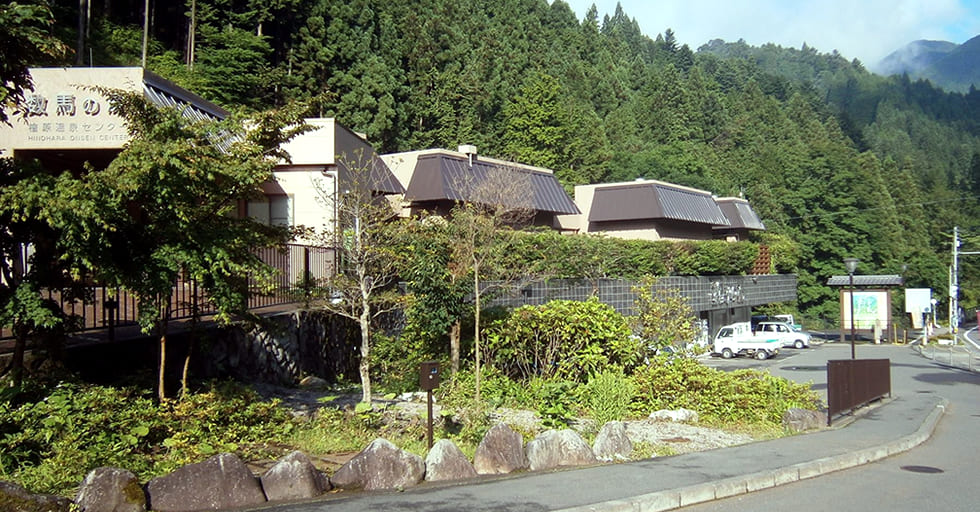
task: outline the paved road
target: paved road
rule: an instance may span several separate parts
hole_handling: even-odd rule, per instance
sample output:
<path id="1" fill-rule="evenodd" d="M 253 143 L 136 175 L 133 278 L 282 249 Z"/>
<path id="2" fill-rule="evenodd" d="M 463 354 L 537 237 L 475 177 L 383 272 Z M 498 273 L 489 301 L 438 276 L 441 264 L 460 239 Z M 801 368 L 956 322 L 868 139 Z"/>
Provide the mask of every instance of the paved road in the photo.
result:
<path id="1" fill-rule="evenodd" d="M 428 485 L 403 492 L 369 493 L 330 497 L 306 503 L 269 505 L 262 510 L 281 512 L 317 512 L 419 510 L 445 512 L 462 510 L 512 511 L 574 510 L 580 512 L 603 510 L 665 510 L 683 503 L 698 503 L 722 495 L 727 496 L 820 475 L 903 451 L 924 442 L 941 416 L 936 388 L 953 384 L 948 370 L 937 367 L 914 354 L 906 347 L 870 346 L 857 352 L 861 358 L 890 357 L 901 372 L 895 398 L 885 404 L 863 412 L 847 427 L 824 430 L 816 433 L 679 456 L 555 472 L 542 472 L 447 485 Z M 849 346 L 832 344 L 783 356 L 768 362 L 772 373 L 802 373 L 802 380 L 811 380 L 819 391 L 823 386 L 821 373 L 809 368 L 825 365 L 827 360 L 849 357 Z M 780 508 L 798 508 L 798 499 L 780 503 Z M 827 494 L 823 494 L 819 504 L 827 505 Z M 741 360 L 738 364 L 756 364 L 751 360 Z M 763 503 L 758 510 L 774 508 Z M 742 510 L 735 501 L 732 510 Z"/>
<path id="2" fill-rule="evenodd" d="M 908 348 L 887 346 L 859 348 L 858 357 L 889 357 L 892 361 L 892 382 L 895 396 L 938 395 L 948 398 L 949 404 L 932 437 L 926 442 L 910 451 L 864 466 L 745 495 L 684 508 L 685 512 L 734 511 L 744 512 L 786 509 L 801 512 L 833 510 L 839 512 L 876 510 L 891 511 L 980 511 L 980 404 L 980 375 L 939 365 L 913 353 Z M 816 365 L 822 360 L 849 356 L 849 347 L 841 345 L 825 345 L 807 353 L 795 354 L 786 360 L 790 364 L 772 366 L 773 373 L 800 380 L 803 372 L 786 367 Z"/>

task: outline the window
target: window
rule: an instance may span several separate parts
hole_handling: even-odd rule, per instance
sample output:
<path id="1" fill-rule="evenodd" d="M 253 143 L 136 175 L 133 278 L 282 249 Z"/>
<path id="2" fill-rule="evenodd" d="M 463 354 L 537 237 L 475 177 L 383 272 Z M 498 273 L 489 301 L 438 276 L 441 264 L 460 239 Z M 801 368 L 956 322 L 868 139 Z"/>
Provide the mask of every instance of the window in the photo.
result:
<path id="1" fill-rule="evenodd" d="M 249 201 L 247 210 L 248 216 L 263 224 L 277 226 L 288 226 L 292 225 L 293 219 L 292 210 L 293 202 L 290 196 L 282 195 L 275 195 L 273 196 L 266 196 L 261 199 Z"/>

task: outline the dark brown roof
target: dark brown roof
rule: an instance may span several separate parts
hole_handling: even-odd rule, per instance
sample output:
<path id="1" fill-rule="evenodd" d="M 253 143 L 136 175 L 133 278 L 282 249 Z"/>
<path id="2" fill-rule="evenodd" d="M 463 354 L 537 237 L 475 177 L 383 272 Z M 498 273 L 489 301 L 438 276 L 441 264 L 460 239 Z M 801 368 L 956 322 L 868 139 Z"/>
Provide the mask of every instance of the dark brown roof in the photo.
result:
<path id="1" fill-rule="evenodd" d="M 710 193 L 703 192 L 658 182 L 645 182 L 596 188 L 589 217 L 589 222 L 601 222 L 654 219 L 669 219 L 721 226 L 730 226 L 730 223 L 714 200 Z"/>
<path id="2" fill-rule="evenodd" d="M 904 283 L 901 275 L 853 275 L 854 286 L 859 287 L 867 287 L 900 286 Z M 846 287 L 850 285 L 850 276 L 845 275 L 841 276 L 833 276 L 827 280 L 827 286 L 838 287 Z"/>
<path id="3" fill-rule="evenodd" d="M 765 226 L 746 200 L 737 198 L 720 198 L 715 201 L 730 223 L 730 228 L 715 228 L 718 229 L 736 229 L 765 230 Z"/>
<path id="4" fill-rule="evenodd" d="M 477 201 L 475 190 L 486 183 L 498 170 L 515 177 L 513 183 L 520 183 L 524 179 L 529 190 L 530 207 L 538 211 L 560 214 L 576 214 L 581 212 L 559 183 L 553 174 L 520 167 L 475 159 L 471 167 L 468 159 L 445 154 L 430 154 L 419 157 L 410 182 L 405 193 L 405 199 L 412 202 L 439 201 L 446 200 L 468 202 Z M 508 198 L 500 197 L 507 206 L 520 206 L 524 199 L 519 190 L 513 196 L 513 202 L 509 202 Z"/>

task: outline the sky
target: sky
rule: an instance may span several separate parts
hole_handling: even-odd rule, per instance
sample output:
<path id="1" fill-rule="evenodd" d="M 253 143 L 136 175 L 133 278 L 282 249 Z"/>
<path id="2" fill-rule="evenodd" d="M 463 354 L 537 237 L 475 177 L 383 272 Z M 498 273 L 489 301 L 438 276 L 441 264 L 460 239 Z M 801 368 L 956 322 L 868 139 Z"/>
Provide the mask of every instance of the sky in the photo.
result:
<path id="1" fill-rule="evenodd" d="M 800 48 L 804 42 L 822 53 L 836 51 L 849 60 L 856 58 L 870 68 L 890 53 L 915 40 L 942 40 L 960 44 L 980 33 L 980 0 L 642 0 L 619 0 L 626 14 L 637 21 L 643 33 L 653 39 L 670 27 L 680 44 L 687 44 L 693 50 L 712 39 L 721 39 L 731 43 L 741 39 L 754 46 L 772 43 L 785 47 Z M 618 0 L 564 0 L 581 20 L 591 5 L 597 5 L 600 23 L 605 14 L 613 15 Z"/>

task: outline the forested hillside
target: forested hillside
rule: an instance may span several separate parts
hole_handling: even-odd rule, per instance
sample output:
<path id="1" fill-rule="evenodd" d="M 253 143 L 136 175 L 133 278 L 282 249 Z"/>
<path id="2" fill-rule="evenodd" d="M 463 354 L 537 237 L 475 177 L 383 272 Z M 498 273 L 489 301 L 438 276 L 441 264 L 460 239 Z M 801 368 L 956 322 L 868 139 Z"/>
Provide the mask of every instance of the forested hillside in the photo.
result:
<path id="1" fill-rule="evenodd" d="M 259 109 L 320 95 L 320 111 L 365 134 L 381 152 L 475 144 L 481 153 L 553 168 L 564 185 L 655 178 L 750 199 L 769 229 L 764 240 L 778 250 L 799 254 L 800 308 L 815 317 L 837 319 L 836 295 L 823 284 L 830 275 L 844 273 L 843 257 L 861 258 L 860 273 L 902 273 L 910 285 L 946 290 L 950 232 L 955 225 L 976 233 L 980 179 L 980 93 L 948 94 L 926 83 L 872 75 L 858 62 L 811 48 L 791 49 L 714 41 L 695 51 L 678 44 L 672 31 L 645 36 L 626 12 L 601 15 L 593 9 L 581 21 L 563 1 L 529 0 L 187 0 L 181 5 L 152 1 L 148 68 L 225 107 Z M 76 65 L 140 65 L 143 25 L 142 0 L 102 0 L 80 10 L 79 2 L 55 1 L 61 38 L 76 48 Z M 975 266 L 964 260 L 963 307 L 977 306 L 980 287 Z"/>

